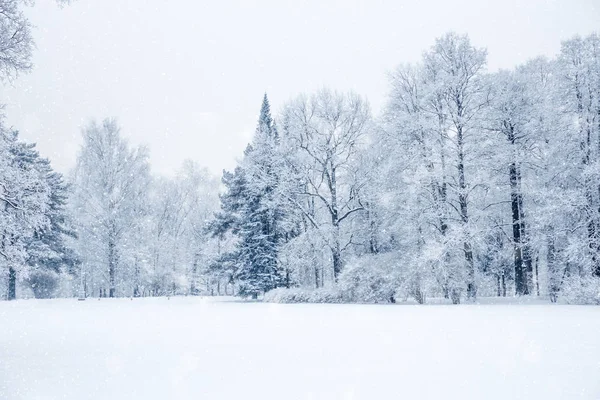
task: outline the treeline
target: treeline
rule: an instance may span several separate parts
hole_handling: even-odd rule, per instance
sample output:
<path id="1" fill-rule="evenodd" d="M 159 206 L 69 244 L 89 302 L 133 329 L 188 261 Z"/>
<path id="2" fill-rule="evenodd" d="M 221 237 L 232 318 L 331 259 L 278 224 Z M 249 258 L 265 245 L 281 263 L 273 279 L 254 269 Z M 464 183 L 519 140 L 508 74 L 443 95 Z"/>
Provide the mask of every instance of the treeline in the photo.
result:
<path id="1" fill-rule="evenodd" d="M 600 36 L 568 39 L 555 59 L 537 58 L 510 71 L 486 72 L 486 50 L 474 47 L 468 37 L 449 33 L 438 39 L 417 64 L 400 66 L 391 74 L 388 103 L 381 117 L 373 120 L 366 100 L 356 94 L 322 90 L 310 96 L 301 95 L 287 104 L 274 123 L 265 97 L 256 134 L 237 169 L 222 176 L 226 191 L 221 197 L 221 210 L 211 228 L 218 238 L 230 238 L 230 248 L 215 262 L 216 270 L 238 279 L 242 293 L 255 297 L 280 287 L 266 298 L 277 301 L 352 301 L 387 302 L 410 298 L 422 304 L 429 297 L 444 297 L 454 303 L 480 296 L 544 295 L 553 301 L 600 302 Z"/>
<path id="2" fill-rule="evenodd" d="M 560 54 L 553 59 L 537 58 L 510 71 L 486 72 L 486 50 L 474 47 L 467 37 L 450 33 L 438 39 L 417 64 L 399 66 L 391 75 L 387 105 L 379 117 L 373 118 L 367 100 L 356 94 L 324 90 L 294 98 L 274 118 L 265 94 L 255 134 L 234 171 L 224 172 L 221 184 L 196 164 L 187 160 L 174 178 L 152 176 L 146 148 L 129 146 L 114 119 L 88 123 L 82 131 L 83 143 L 74 169 L 65 179 L 30 145 L 19 141 L 17 133 L 0 124 L 0 263 L 4 278 L 0 282 L 8 298 L 15 298 L 20 284 L 23 296 L 137 296 L 230 294 L 277 301 L 386 302 L 410 299 L 422 304 L 434 296 L 455 303 L 481 296 L 543 295 L 552 301 L 600 303 L 600 36 L 577 37 L 563 43 Z M 0 56 L 0 68 L 6 75 L 30 66 Z"/>
<path id="3" fill-rule="evenodd" d="M 115 120 L 107 119 L 100 123 L 92 122 L 83 129 L 83 144 L 77 162 L 66 183 L 62 175 L 53 171 L 47 159 L 41 158 L 33 145 L 19 141 L 17 133 L 0 126 L 0 203 L 2 207 L 0 254 L 3 273 L 1 284 L 8 299 L 15 299 L 20 285 L 19 297 L 92 296 L 110 297 L 121 296 L 150 296 L 209 293 L 214 290 L 205 266 L 219 246 L 206 232 L 205 226 L 217 206 L 219 184 L 207 171 L 187 160 L 174 178 L 153 177 L 150 173 L 147 150 L 143 147 L 131 148 L 121 134 Z"/>

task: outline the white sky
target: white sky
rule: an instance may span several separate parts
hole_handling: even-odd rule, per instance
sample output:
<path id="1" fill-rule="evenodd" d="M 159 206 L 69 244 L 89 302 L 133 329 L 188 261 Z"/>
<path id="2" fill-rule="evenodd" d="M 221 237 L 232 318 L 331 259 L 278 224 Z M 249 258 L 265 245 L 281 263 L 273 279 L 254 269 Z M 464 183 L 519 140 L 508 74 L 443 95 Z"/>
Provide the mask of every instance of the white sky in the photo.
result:
<path id="1" fill-rule="evenodd" d="M 42 154 L 50 158 L 57 170 L 65 172 L 73 165 L 80 142 L 80 127 L 90 118 L 118 117 L 124 132 L 133 144 L 147 144 L 150 148 L 153 171 L 163 174 L 173 174 L 186 158 L 193 159 L 217 174 L 224 168 L 232 168 L 253 133 L 263 93 L 268 92 L 274 111 L 293 96 L 325 86 L 340 90 L 352 89 L 368 97 L 376 114 L 385 101 L 387 86 L 386 73 L 400 63 L 417 61 L 437 37 L 450 30 L 469 34 L 474 45 L 488 47 L 488 69 L 509 68 L 537 55 L 555 55 L 559 50 L 561 41 L 577 34 L 586 35 L 600 28 L 600 0 L 507 0 L 493 1 L 471 0 L 370 0 L 212 0 L 80 0 L 61 10 L 51 0 L 37 0 L 36 7 L 26 10 L 36 28 L 34 33 L 38 47 L 34 55 L 35 70 L 3 89 L 0 99 L 5 102 L 8 123 L 19 130 L 25 140 L 37 142 Z"/>

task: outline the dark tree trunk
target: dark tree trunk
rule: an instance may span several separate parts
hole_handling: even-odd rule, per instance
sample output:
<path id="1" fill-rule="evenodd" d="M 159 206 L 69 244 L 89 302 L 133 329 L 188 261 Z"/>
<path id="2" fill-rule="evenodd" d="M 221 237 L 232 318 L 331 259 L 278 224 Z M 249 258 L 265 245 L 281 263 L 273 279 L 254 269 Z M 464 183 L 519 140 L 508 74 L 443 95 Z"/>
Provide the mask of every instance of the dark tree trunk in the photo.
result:
<path id="1" fill-rule="evenodd" d="M 140 297 L 139 280 L 140 280 L 139 275 L 140 277 L 140 270 L 137 258 L 135 259 L 134 276 L 134 282 L 133 297 Z"/>
<path id="2" fill-rule="evenodd" d="M 502 293 L 501 290 L 501 279 L 500 275 L 496 275 L 496 282 L 497 296 L 500 297 Z"/>
<path id="3" fill-rule="evenodd" d="M 16 271 L 13 267 L 9 267 L 9 271 L 8 290 L 8 300 L 15 300 L 16 298 Z"/>
<path id="4" fill-rule="evenodd" d="M 190 287 L 190 294 L 193 295 L 197 295 L 196 281 L 197 267 L 197 259 L 195 259 L 192 268 L 192 273 Z M 217 254 L 220 254 L 220 239 L 219 237 L 217 244 L 218 242 L 218 249 Z"/>
<path id="5" fill-rule="evenodd" d="M 342 268 L 342 262 L 340 240 L 340 230 L 339 226 L 340 222 L 340 217 L 338 208 L 337 189 L 337 182 L 336 169 L 332 167 L 329 179 L 329 186 L 331 197 L 331 202 L 330 211 L 333 230 L 333 244 L 331 247 L 333 262 L 333 274 L 334 282 L 337 282 L 338 276 Z"/>
<path id="6" fill-rule="evenodd" d="M 522 252 L 526 286 L 529 294 L 531 294 L 533 289 L 533 262 L 531 250 L 529 243 L 529 239 L 527 235 L 525 214 L 524 210 L 523 195 L 521 181 L 521 173 L 520 168 L 517 167 L 517 181 L 518 199 L 519 217 L 521 234 Z"/>
<path id="7" fill-rule="evenodd" d="M 109 275 L 109 297 L 111 298 L 115 297 L 116 292 L 115 289 L 115 276 L 117 260 L 116 261 L 117 256 L 116 251 L 116 245 L 110 237 L 108 245 L 108 253 Z"/>
<path id="8" fill-rule="evenodd" d="M 474 265 L 473 254 L 469 240 L 465 240 L 464 245 L 464 249 L 465 257 L 467 264 L 467 297 L 472 299 L 476 298 L 477 293 L 477 289 L 475 281 L 475 276 Z"/>
<path id="9" fill-rule="evenodd" d="M 467 195 L 467 188 L 465 175 L 464 154 L 464 140 L 462 126 L 457 128 L 458 165 L 459 195 L 459 202 L 461 218 L 463 225 L 463 248 L 467 270 L 467 298 L 475 298 L 477 291 L 475 280 L 475 274 L 473 253 L 467 230 L 469 221 Z"/>
<path id="10" fill-rule="evenodd" d="M 332 249 L 333 264 L 334 280 L 336 283 L 339 274 L 341 271 L 342 264 L 340 250 L 339 241 L 335 244 L 334 245 L 334 249 Z"/>
<path id="11" fill-rule="evenodd" d="M 505 120 L 504 125 L 506 130 L 507 138 L 513 148 L 513 160 L 509 167 L 509 176 L 511 199 L 511 207 L 513 238 L 513 251 L 515 278 L 515 291 L 517 295 L 529 295 L 531 291 L 533 275 L 532 261 L 525 232 L 525 221 L 521 183 L 521 172 L 517 161 L 515 127 L 509 122 Z"/>
<path id="12" fill-rule="evenodd" d="M 554 233 L 553 229 L 549 226 L 546 230 L 547 246 L 547 262 L 549 285 L 548 289 L 551 302 L 556 302 L 558 297 L 558 293 L 560 289 L 560 280 L 558 268 L 556 261 L 556 253 Z"/>
<path id="13" fill-rule="evenodd" d="M 540 294 L 539 277 L 539 272 L 538 268 L 539 262 L 539 256 L 536 257 L 535 266 L 535 274 L 536 290 L 536 294 L 539 298 Z"/>
<path id="14" fill-rule="evenodd" d="M 315 287 L 317 290 L 320 286 L 320 276 L 318 267 L 316 267 L 314 268 L 315 278 Z"/>
<path id="15" fill-rule="evenodd" d="M 513 232 L 513 250 L 515 277 L 515 288 L 517 296 L 529 294 L 529 291 L 527 286 L 526 273 L 523 263 L 523 249 L 521 241 L 521 226 L 519 206 L 519 196 L 517 184 L 517 167 L 515 161 L 509 165 L 509 172 L 511 191 L 512 230 Z"/>

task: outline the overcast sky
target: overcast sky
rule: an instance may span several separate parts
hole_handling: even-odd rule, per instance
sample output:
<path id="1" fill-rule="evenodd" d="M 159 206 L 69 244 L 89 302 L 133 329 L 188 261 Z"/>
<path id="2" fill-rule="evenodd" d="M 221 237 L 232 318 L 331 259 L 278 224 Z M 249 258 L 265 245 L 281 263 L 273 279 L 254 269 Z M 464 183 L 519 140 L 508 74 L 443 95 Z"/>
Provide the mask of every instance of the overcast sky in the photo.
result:
<path id="1" fill-rule="evenodd" d="M 52 0 L 37 0 L 36 6 L 27 10 L 35 29 L 37 48 L 34 55 L 35 69 L 4 89 L 1 98 L 7 105 L 7 123 L 20 130 L 25 140 L 36 142 L 43 155 L 49 157 L 58 170 L 66 172 L 74 163 L 80 143 L 80 128 L 90 118 L 118 117 L 125 134 L 133 144 L 147 144 L 150 148 L 153 171 L 163 174 L 173 174 L 187 157 L 219 174 L 223 168 L 232 168 L 253 133 L 263 93 L 268 92 L 274 111 L 297 93 L 311 92 L 323 86 L 345 91 L 352 89 L 368 97 L 375 113 L 382 108 L 388 87 L 386 73 L 400 63 L 417 61 L 437 37 L 450 30 L 469 34 L 474 45 L 488 47 L 488 69 L 509 68 L 537 55 L 555 55 L 559 50 L 561 41 L 577 34 L 585 35 L 600 29 L 600 0 L 455 0 L 451 1 L 267 0 L 208 1 L 196 0 L 80 0 L 61 10 Z"/>

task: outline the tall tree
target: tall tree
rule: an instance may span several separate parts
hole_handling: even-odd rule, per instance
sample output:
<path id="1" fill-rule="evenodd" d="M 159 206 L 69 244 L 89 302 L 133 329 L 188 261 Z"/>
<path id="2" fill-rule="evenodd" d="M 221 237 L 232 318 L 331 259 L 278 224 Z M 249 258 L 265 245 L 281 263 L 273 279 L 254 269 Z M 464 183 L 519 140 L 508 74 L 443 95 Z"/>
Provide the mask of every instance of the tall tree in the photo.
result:
<path id="1" fill-rule="evenodd" d="M 92 120 L 83 130 L 83 145 L 78 156 L 73 183 L 73 205 L 78 223 L 79 245 L 82 261 L 83 281 L 112 298 L 124 292 L 117 293 L 119 267 L 126 267 L 123 256 L 135 248 L 135 229 L 139 226 L 147 212 L 146 205 L 149 177 L 148 153 L 144 147 L 131 149 L 121 134 L 119 127 L 114 119 L 105 119 L 101 125 Z"/>
<path id="2" fill-rule="evenodd" d="M 8 131 L 0 124 L 0 258 L 8 273 L 8 300 L 16 299 L 16 289 L 17 273 L 26 267 L 27 253 L 27 246 L 34 234 L 49 227 L 50 190 L 45 169 L 39 159 L 32 145 L 24 144 L 18 140 L 18 132 Z"/>
<path id="3" fill-rule="evenodd" d="M 331 252 L 333 278 L 335 282 L 343 267 L 343 252 L 353 244 L 353 234 L 343 235 L 342 223 L 348 223 L 356 213 L 365 210 L 360 200 L 361 189 L 366 183 L 358 168 L 357 158 L 361 147 L 365 145 L 371 117 L 368 103 L 355 93 L 343 94 L 324 89 L 309 98 L 302 96 L 289 104 L 285 111 L 289 139 L 298 150 L 296 166 L 302 184 L 301 191 L 295 194 L 297 198 L 308 200 L 309 208 L 297 200 L 292 200 L 318 234 L 322 236 Z M 310 208 L 314 208 L 314 200 L 320 204 L 322 214 L 326 216 L 326 220 L 320 220 Z"/>
<path id="4" fill-rule="evenodd" d="M 41 157 L 33 144 L 18 143 L 13 150 L 15 157 L 39 171 L 40 175 L 45 181 L 49 191 L 49 202 L 46 214 L 48 225 L 37 227 L 27 242 L 26 250 L 27 256 L 27 264 L 31 270 L 28 278 L 36 297 L 52 297 L 55 288 L 58 273 L 62 272 L 69 273 L 74 273 L 78 260 L 73 250 L 67 243 L 67 239 L 75 237 L 66 209 L 68 188 L 61 174 L 54 171 L 51 167 L 49 160 Z"/>
<path id="5" fill-rule="evenodd" d="M 531 293 L 533 279 L 532 256 L 529 237 L 527 233 L 523 185 L 523 165 L 527 160 L 526 155 L 531 144 L 530 122 L 535 116 L 531 102 L 533 98 L 529 93 L 527 85 L 527 75 L 503 71 L 492 76 L 494 88 L 492 103 L 492 129 L 502 134 L 505 140 L 504 146 L 499 146 L 498 150 L 506 150 L 501 154 L 502 162 L 507 162 L 508 166 L 506 175 L 510 189 L 510 207 L 512 231 L 515 289 L 517 295 L 527 295 Z"/>
<path id="6" fill-rule="evenodd" d="M 457 210 L 461 224 L 462 246 L 464 254 L 466 272 L 467 296 L 471 298 L 476 296 L 475 270 L 472 239 L 470 229 L 469 199 L 471 192 L 478 186 L 468 181 L 469 153 L 476 141 L 478 125 L 477 121 L 483 108 L 487 104 L 486 87 L 481 79 L 486 63 L 486 50 L 473 47 L 468 37 L 450 33 L 436 40 L 436 44 L 425 55 L 425 68 L 435 76 L 434 91 L 435 101 L 439 98 L 445 107 L 443 113 L 444 119 L 447 123 L 447 138 L 452 145 L 453 155 L 453 160 L 456 170 L 449 185 L 457 195 L 457 207 L 452 207 Z"/>
<path id="7" fill-rule="evenodd" d="M 224 259 L 235 259 L 238 266 L 235 275 L 240 282 L 240 294 L 249 295 L 255 298 L 260 294 L 279 286 L 285 285 L 285 274 L 279 263 L 279 248 L 285 236 L 284 209 L 282 199 L 278 192 L 281 157 L 279 151 L 279 135 L 271 115 L 270 105 L 266 94 L 262 103 L 256 131 L 252 142 L 245 151 L 243 160 L 234 173 L 224 172 L 223 181 L 227 191 L 221 197 L 222 212 L 218 214 L 213 226 L 214 233 L 220 235 L 230 231 L 238 238 L 234 254 L 224 255 Z"/>

